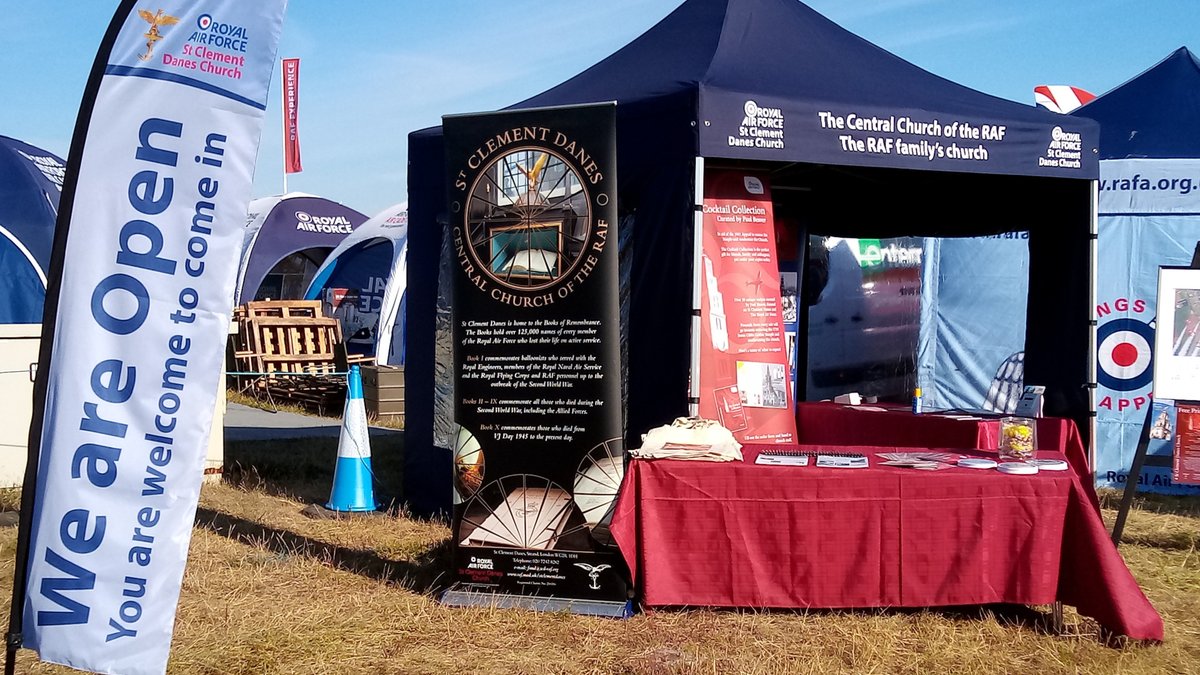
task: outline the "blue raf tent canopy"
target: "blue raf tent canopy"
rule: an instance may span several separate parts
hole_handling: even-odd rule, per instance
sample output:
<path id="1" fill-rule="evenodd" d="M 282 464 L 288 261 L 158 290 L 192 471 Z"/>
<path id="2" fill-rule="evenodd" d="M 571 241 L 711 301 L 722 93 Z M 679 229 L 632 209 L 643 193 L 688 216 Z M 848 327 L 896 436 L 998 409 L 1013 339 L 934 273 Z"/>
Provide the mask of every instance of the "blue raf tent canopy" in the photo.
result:
<path id="1" fill-rule="evenodd" d="M 65 167 L 62 159 L 42 149 L 12 138 L 0 136 L 0 324 L 41 323 L 46 282 Z"/>
<path id="2" fill-rule="evenodd" d="M 1185 47 L 1181 47 L 1157 64 L 1129 81 L 1072 112 L 1074 116 L 1089 118 L 1100 122 L 1100 159 L 1173 158 L 1200 158 L 1200 59 Z"/>

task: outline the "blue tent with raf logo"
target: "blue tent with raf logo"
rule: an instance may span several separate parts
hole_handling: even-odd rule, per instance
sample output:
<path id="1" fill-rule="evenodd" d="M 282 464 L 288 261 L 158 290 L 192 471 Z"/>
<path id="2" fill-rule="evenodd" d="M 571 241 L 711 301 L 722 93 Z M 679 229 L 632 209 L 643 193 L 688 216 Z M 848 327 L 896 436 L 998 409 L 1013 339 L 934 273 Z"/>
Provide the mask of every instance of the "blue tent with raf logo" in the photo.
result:
<path id="1" fill-rule="evenodd" d="M 294 192 L 286 194 L 256 199 L 250 203 L 235 294 L 235 305 L 257 300 L 301 299 L 320 266 L 337 245 L 359 225 L 367 220 L 367 216 L 338 202 L 308 194 Z"/>

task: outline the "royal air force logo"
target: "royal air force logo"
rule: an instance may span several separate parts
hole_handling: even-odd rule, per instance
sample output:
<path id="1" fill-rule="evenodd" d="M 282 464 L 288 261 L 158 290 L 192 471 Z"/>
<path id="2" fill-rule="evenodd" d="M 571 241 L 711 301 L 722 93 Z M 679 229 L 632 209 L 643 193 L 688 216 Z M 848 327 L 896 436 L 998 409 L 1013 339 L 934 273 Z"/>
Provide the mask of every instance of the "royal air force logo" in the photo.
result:
<path id="1" fill-rule="evenodd" d="M 1108 322 L 1099 327 L 1097 335 L 1098 383 L 1102 386 L 1115 391 L 1127 392 L 1142 389 L 1151 384 L 1153 374 L 1152 361 L 1152 346 L 1154 339 L 1154 329 L 1149 323 L 1132 318 L 1120 318 Z"/>

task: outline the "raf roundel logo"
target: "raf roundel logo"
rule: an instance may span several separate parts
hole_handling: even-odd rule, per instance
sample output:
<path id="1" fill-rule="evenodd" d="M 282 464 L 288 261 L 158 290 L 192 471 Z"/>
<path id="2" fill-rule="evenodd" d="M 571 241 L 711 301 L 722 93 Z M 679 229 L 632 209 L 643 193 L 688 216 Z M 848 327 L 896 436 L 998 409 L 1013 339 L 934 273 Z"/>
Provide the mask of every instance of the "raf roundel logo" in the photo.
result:
<path id="1" fill-rule="evenodd" d="M 302 211 L 296 211 L 295 215 L 298 221 L 305 223 L 310 222 L 311 218 L 310 214 Z"/>
<path id="2" fill-rule="evenodd" d="M 751 100 L 747 100 L 744 105 L 744 111 L 746 116 L 751 117 L 757 117 L 759 110 L 759 108 L 755 101 Z"/>
<path id="3" fill-rule="evenodd" d="M 208 30 L 212 24 L 213 20 L 210 14 L 204 14 L 197 18 L 197 26 L 202 30 Z"/>
<path id="4" fill-rule="evenodd" d="M 1154 339 L 1154 329 L 1147 323 L 1130 318 L 1122 318 L 1108 322 L 1099 328 L 1097 334 L 1098 383 L 1106 388 L 1118 391 L 1131 391 L 1147 387 L 1152 382 L 1152 346 Z"/>

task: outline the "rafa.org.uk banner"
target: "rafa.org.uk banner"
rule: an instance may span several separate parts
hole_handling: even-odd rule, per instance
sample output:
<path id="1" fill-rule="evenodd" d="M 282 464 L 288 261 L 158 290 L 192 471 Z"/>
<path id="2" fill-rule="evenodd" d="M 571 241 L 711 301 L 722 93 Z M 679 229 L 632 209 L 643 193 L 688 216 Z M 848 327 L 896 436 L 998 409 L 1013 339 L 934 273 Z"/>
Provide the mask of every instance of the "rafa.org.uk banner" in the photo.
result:
<path id="1" fill-rule="evenodd" d="M 1200 211 L 1200 161 L 1193 159 L 1127 159 L 1102 161 L 1100 165 L 1096 292 L 1096 454 L 1095 477 L 1097 486 L 1124 489 L 1147 415 L 1147 407 L 1151 407 L 1152 426 L 1144 465 L 1138 477 L 1138 491 L 1180 495 L 1199 495 L 1200 487 L 1177 482 L 1172 471 L 1178 412 L 1175 402 L 1161 397 L 1154 375 L 1156 331 L 1173 309 L 1158 307 L 1157 298 L 1160 266 L 1188 266 L 1196 246 L 1196 213 Z"/>
<path id="2" fill-rule="evenodd" d="M 710 171 L 705 174 L 701 271 L 700 417 L 717 420 L 744 444 L 783 444 L 796 442 L 796 428 L 783 326 L 780 277 L 774 230 L 774 216 L 769 186 L 764 176 L 737 171 Z"/>
<path id="3" fill-rule="evenodd" d="M 284 0 L 163 0 L 154 4 L 122 1 L 105 36 L 85 92 L 69 160 L 44 329 L 35 414 L 30 446 L 38 449 L 31 527 L 27 531 L 27 572 L 21 621 L 24 643 L 45 660 L 99 672 L 162 673 L 166 668 L 175 614 L 201 480 L 229 324 L 234 281 L 266 99 L 286 4 Z"/>
<path id="4" fill-rule="evenodd" d="M 455 418 L 458 427 L 455 451 L 454 588 L 443 597 L 451 605 L 494 594 L 587 600 L 592 608 L 609 602 L 605 611 L 625 612 L 628 578 L 608 528 L 624 465 L 617 279 L 615 105 L 605 104 L 445 117 L 444 129 L 454 274 Z"/>

